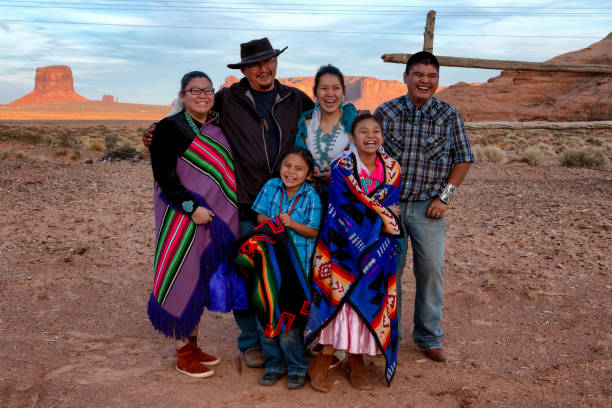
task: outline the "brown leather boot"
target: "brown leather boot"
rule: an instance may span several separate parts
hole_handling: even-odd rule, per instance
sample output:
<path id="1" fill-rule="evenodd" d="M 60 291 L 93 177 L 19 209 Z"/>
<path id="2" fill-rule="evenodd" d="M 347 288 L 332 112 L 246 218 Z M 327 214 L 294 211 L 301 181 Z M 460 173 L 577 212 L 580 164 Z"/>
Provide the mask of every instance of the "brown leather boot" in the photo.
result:
<path id="1" fill-rule="evenodd" d="M 358 354 L 353 354 L 349 353 L 348 356 L 347 374 L 349 379 L 349 382 L 353 388 L 360 390 L 370 390 L 373 388 L 367 376 L 366 372 L 365 365 L 362 355 Z"/>
<path id="2" fill-rule="evenodd" d="M 308 373 L 310 377 L 311 386 L 315 389 L 322 392 L 329 392 L 331 389 L 331 384 L 328 375 L 328 371 L 330 364 L 332 361 L 333 355 L 327 355 L 320 353 L 309 363 Z"/>
<path id="3" fill-rule="evenodd" d="M 193 352 L 192 346 L 188 343 L 176 351 L 177 361 L 176 370 L 187 375 L 201 378 L 213 376 L 214 371 L 205 365 L 201 364 L 197 359 Z"/>

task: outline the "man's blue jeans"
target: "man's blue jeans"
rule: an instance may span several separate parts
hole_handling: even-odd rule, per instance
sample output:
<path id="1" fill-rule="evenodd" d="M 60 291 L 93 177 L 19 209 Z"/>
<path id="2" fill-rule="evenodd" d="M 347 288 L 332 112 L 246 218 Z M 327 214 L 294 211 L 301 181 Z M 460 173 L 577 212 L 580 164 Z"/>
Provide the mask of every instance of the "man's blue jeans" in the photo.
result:
<path id="1" fill-rule="evenodd" d="M 251 309 L 245 310 L 234 310 L 233 314 L 236 322 L 241 331 L 237 340 L 238 349 L 244 354 L 252 350 L 261 349 L 265 336 L 263 331 L 259 326 L 255 313 Z M 246 221 L 240 221 L 239 226 L 240 235 L 250 231 L 255 226 L 255 222 L 248 220 Z"/>
<path id="2" fill-rule="evenodd" d="M 410 202 L 400 202 L 401 214 L 401 220 L 406 232 L 406 248 L 408 237 L 412 246 L 413 258 L 413 264 L 416 286 L 413 337 L 415 344 L 422 349 L 428 349 L 440 347 L 443 333 L 440 327 L 440 323 L 442 316 L 444 291 L 443 272 L 445 237 L 445 218 L 439 219 L 427 218 L 425 214 L 431 200 Z M 398 281 L 399 305 L 401 311 L 401 278 L 405 263 L 405 254 L 402 254 L 402 264 L 398 271 Z M 398 314 L 398 323 L 402 315 Z"/>
<path id="3" fill-rule="evenodd" d="M 284 373 L 285 367 L 287 368 L 288 375 L 298 375 L 305 376 L 308 369 L 308 363 L 304 356 L 304 344 L 302 330 L 298 328 L 293 328 L 282 333 L 278 336 L 274 338 L 267 338 L 266 336 L 262 342 L 262 350 L 265 362 L 265 372 Z"/>

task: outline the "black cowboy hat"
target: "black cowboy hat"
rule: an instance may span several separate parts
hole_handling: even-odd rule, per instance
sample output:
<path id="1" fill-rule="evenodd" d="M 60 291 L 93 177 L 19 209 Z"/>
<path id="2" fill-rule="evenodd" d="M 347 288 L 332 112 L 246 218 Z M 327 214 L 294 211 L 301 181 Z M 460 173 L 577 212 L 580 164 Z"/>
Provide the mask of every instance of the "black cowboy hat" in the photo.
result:
<path id="1" fill-rule="evenodd" d="M 243 65 L 259 62 L 277 56 L 286 50 L 289 47 L 286 47 L 281 50 L 273 48 L 267 37 L 260 39 L 256 39 L 240 45 L 241 51 L 241 62 L 233 64 L 227 64 L 228 68 L 234 69 L 238 69 Z"/>

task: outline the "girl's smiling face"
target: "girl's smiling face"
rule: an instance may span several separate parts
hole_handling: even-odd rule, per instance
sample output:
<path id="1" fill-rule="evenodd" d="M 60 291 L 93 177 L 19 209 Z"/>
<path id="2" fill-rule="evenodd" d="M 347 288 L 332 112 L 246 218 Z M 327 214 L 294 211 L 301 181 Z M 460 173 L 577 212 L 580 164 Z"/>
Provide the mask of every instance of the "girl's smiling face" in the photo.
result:
<path id="1" fill-rule="evenodd" d="M 360 155 L 367 155 L 376 154 L 376 153 L 383 142 L 383 137 L 382 130 L 379 124 L 375 119 L 368 118 L 362 120 L 355 125 L 353 133 L 349 136 L 349 140 L 354 143 Z"/>
<path id="2" fill-rule="evenodd" d="M 291 153 L 286 155 L 281 163 L 280 172 L 280 177 L 288 194 L 291 194 L 297 192 L 310 173 L 310 169 L 308 164 L 298 153 Z"/>

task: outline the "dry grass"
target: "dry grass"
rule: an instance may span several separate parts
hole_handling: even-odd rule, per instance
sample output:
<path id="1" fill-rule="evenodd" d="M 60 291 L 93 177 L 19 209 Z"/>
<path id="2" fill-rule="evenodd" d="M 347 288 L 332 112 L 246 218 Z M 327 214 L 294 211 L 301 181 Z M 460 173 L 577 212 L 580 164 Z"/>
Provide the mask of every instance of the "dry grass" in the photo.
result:
<path id="1" fill-rule="evenodd" d="M 148 120 L 0 120 L 0 140 L 16 140 L 31 144 L 41 144 L 67 150 L 65 157 L 71 157 L 74 150 L 80 150 L 83 155 L 88 151 L 98 152 L 108 157 L 148 157 L 148 152 L 141 143 L 142 131 L 152 122 Z M 468 132 L 478 162 L 502 163 L 508 161 L 525 161 L 533 165 L 557 165 L 565 151 L 585 148 L 598 149 L 603 152 L 607 159 L 601 165 L 606 166 L 612 158 L 612 130 L 582 130 L 578 131 L 558 130 L 528 129 L 517 131 L 482 129 Z"/>
<path id="2" fill-rule="evenodd" d="M 73 152 L 83 149 L 104 152 L 107 156 L 123 158 L 134 157 L 146 157 L 146 149 L 142 149 L 141 136 L 143 129 L 149 125 L 150 121 L 98 120 L 12 121 L 0 121 L 0 141 L 9 140 L 21 141 L 30 144 L 42 144 L 54 147 L 65 147 L 71 150 L 70 156 L 77 159 L 81 155 Z"/>
<path id="3" fill-rule="evenodd" d="M 490 161 L 481 148 L 488 146 L 497 146 L 507 154 L 506 160 L 515 161 L 524 161 L 533 165 L 554 165 L 559 163 L 563 154 L 568 150 L 593 149 L 602 151 L 607 159 L 603 161 L 602 167 L 608 166 L 612 157 L 612 131 L 603 129 L 591 130 L 559 130 L 537 129 L 526 129 L 518 131 L 513 131 L 493 129 L 470 130 L 469 135 L 476 154 L 481 155 L 475 159 L 479 162 L 479 157 L 484 161 Z M 538 148 L 539 152 L 534 148 Z"/>
<path id="4" fill-rule="evenodd" d="M 574 149 L 567 149 L 561 154 L 560 161 L 561 165 L 567 167 L 582 167 L 597 168 L 606 166 L 609 162 L 606 152 L 602 149 L 586 148 L 576 148 Z"/>
<path id="5" fill-rule="evenodd" d="M 491 163 L 503 163 L 506 158 L 506 154 L 503 150 L 498 147 L 494 146 L 485 146 L 478 144 L 474 144 L 472 148 L 475 159 L 476 162 Z"/>
<path id="6" fill-rule="evenodd" d="M 525 151 L 524 155 L 524 159 L 529 165 L 534 166 L 538 166 L 542 164 L 544 156 L 544 152 L 540 148 L 539 146 L 529 146 Z"/>

